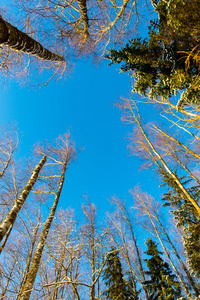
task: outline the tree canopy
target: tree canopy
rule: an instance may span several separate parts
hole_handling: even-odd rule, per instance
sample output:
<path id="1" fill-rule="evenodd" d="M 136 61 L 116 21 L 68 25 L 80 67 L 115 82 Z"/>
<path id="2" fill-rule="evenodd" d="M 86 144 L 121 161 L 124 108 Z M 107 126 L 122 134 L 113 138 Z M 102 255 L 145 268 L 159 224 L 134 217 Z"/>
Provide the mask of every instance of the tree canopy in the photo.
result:
<path id="1" fill-rule="evenodd" d="M 188 103 L 198 103 L 200 95 L 199 84 L 199 67 L 198 60 L 195 54 L 198 56 L 199 48 L 199 36 L 198 34 L 200 26 L 199 18 L 196 12 L 192 15 L 193 8 L 198 6 L 198 1 L 165 1 L 162 0 L 153 2 L 158 18 L 150 21 L 148 37 L 144 39 L 140 38 L 136 38 L 129 41 L 127 45 L 119 50 L 112 49 L 106 57 L 111 60 L 111 64 L 116 63 L 122 63 L 121 71 L 125 72 L 129 71 L 135 82 L 133 87 L 133 91 L 142 95 L 148 98 L 168 98 L 181 92 L 182 93 L 177 104 L 178 109 Z M 183 11 L 189 12 L 184 15 Z"/>
<path id="2" fill-rule="evenodd" d="M 145 259 L 148 269 L 146 273 L 151 279 L 144 281 L 148 288 L 150 292 L 150 299 L 155 300 L 157 299 L 162 300 L 173 300 L 177 299 L 181 297 L 181 292 L 179 283 L 176 279 L 176 276 L 172 272 L 167 262 L 164 262 L 160 255 L 163 253 L 159 252 L 156 243 L 151 239 L 146 240 L 147 249 L 146 254 L 152 257 Z"/>

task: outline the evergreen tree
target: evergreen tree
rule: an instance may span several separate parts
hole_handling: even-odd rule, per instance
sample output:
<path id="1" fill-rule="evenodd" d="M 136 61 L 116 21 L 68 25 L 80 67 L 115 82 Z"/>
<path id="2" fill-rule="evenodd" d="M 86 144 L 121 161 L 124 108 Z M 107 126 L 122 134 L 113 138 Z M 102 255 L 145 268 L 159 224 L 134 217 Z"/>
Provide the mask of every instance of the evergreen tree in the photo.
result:
<path id="1" fill-rule="evenodd" d="M 148 269 L 145 273 L 151 278 L 143 283 L 147 286 L 150 294 L 149 300 L 173 300 L 178 299 L 181 295 L 180 284 L 176 279 L 176 275 L 173 275 L 168 263 L 163 261 L 161 257 L 162 252 L 159 252 L 156 244 L 153 240 L 149 238 L 146 243 L 148 248 L 145 253 L 152 257 L 148 259 L 145 259 Z"/>
<path id="2" fill-rule="evenodd" d="M 182 192 L 174 180 L 167 174 L 164 171 L 162 174 L 163 185 L 167 186 L 168 190 L 161 199 L 165 201 L 164 206 L 170 206 L 173 208 L 172 212 L 174 216 L 177 221 L 177 226 L 181 226 L 184 231 L 185 235 L 183 238 L 184 244 L 189 265 L 192 271 L 196 276 L 200 277 L 200 257 L 199 253 L 200 245 L 200 221 L 196 213 L 196 212 L 190 204 L 186 197 Z M 188 192 L 198 204 L 200 201 L 200 185 L 192 185 L 192 179 L 184 177 L 181 177 L 180 180 L 184 186 L 191 185 L 187 189 Z"/>
<path id="3" fill-rule="evenodd" d="M 106 57 L 110 59 L 111 63 L 122 63 L 121 71 L 130 71 L 135 81 L 133 91 L 153 99 L 158 97 L 165 98 L 176 95 L 178 91 L 183 91 L 177 106 L 178 109 L 189 103 L 195 103 L 199 102 L 200 92 L 199 84 L 194 84 L 200 81 L 198 63 L 193 59 L 188 60 L 186 67 L 185 58 L 190 53 L 199 52 L 199 39 L 196 28 L 200 28 L 200 19 L 196 16 L 190 20 L 191 5 L 195 6 L 194 2 L 198 2 L 200 0 L 186 1 L 179 1 L 177 0 L 168 2 L 164 0 L 153 1 L 155 10 L 158 15 L 158 19 L 150 21 L 148 37 L 145 39 L 137 38 L 130 41 L 125 47 L 120 50 L 111 50 Z M 191 30 L 181 30 L 180 24 L 186 22 L 187 17 Z M 180 15 L 178 9 L 180 2 L 184 2 L 180 9 Z M 188 10 L 188 15 L 183 13 L 184 8 Z M 173 18 L 173 15 L 177 16 L 176 23 Z M 190 2 L 187 6 L 185 2 Z"/>
<path id="4" fill-rule="evenodd" d="M 133 300 L 140 300 L 139 295 L 141 291 L 141 289 L 137 290 L 137 282 L 135 278 L 134 279 L 134 283 L 131 279 L 130 277 L 129 280 L 127 282 L 127 286 L 126 299 Z"/>
<path id="5" fill-rule="evenodd" d="M 119 256 L 119 251 L 112 247 L 110 253 L 108 254 L 106 267 L 104 271 L 104 273 L 103 280 L 104 280 L 107 287 L 107 291 L 106 289 L 104 293 L 105 299 L 112 300 L 138 300 L 138 291 L 134 296 L 134 293 L 131 288 L 131 285 L 127 283 L 124 279 L 123 270 L 122 272 L 122 267 Z"/>

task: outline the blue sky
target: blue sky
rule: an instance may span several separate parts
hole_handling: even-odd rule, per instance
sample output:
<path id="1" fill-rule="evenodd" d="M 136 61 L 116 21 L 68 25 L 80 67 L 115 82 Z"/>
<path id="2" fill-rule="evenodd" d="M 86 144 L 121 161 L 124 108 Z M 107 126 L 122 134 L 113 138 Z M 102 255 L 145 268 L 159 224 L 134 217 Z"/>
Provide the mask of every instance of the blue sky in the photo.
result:
<path id="1" fill-rule="evenodd" d="M 75 69 L 65 80 L 51 81 L 47 87 L 35 88 L 28 86 L 22 86 L 14 80 L 8 82 L 1 92 L 1 101 L 0 124 L 16 122 L 20 136 L 20 150 L 17 154 L 22 158 L 30 155 L 34 144 L 45 139 L 51 140 L 69 130 L 77 146 L 85 149 L 78 156 L 76 162 L 72 164 L 68 171 L 60 205 L 63 209 L 69 207 L 79 208 L 84 200 L 82 195 L 87 195 L 91 202 L 95 203 L 101 216 L 110 207 L 107 201 L 113 195 L 123 198 L 128 196 L 128 190 L 140 183 L 142 187 L 150 192 L 154 176 L 147 171 L 138 172 L 140 161 L 135 157 L 129 157 L 126 148 L 127 142 L 125 138 L 128 132 L 126 127 L 121 122 L 121 112 L 113 105 L 123 96 L 131 96 L 131 78 L 112 67 L 108 67 L 108 61 L 104 61 L 98 68 L 87 60 L 78 62 Z"/>

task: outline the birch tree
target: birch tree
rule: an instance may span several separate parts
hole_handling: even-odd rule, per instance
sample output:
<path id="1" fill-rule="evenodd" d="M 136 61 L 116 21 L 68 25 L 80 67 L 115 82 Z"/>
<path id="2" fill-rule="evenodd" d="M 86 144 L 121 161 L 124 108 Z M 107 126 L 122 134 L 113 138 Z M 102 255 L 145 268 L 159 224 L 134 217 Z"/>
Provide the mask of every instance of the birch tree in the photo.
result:
<path id="1" fill-rule="evenodd" d="M 2 240 L 9 229 L 10 227 L 14 225 L 16 218 L 21 208 L 26 200 L 32 189 L 38 178 L 40 172 L 46 161 L 46 156 L 43 156 L 38 165 L 34 169 L 30 178 L 20 195 L 15 201 L 15 202 L 12 208 L 7 215 L 3 221 L 0 225 L 0 241 L 2 241 Z"/>
<path id="2" fill-rule="evenodd" d="M 41 27 L 45 22 L 48 17 L 48 22 L 53 34 L 56 38 L 58 44 L 62 44 L 66 51 L 74 49 L 76 55 L 78 55 L 97 50 L 100 54 L 106 48 L 108 44 L 118 41 L 129 31 L 132 31 L 137 21 L 137 1 L 122 0 L 116 1 L 101 1 L 101 3 L 92 0 L 88 1 L 81 0 L 65 1 L 33 1 L 30 8 L 30 3 L 26 0 L 20 2 L 23 4 L 23 8 L 34 23 L 33 16 L 36 16 L 41 22 Z M 45 24 L 42 29 L 46 32 Z"/>
<path id="3" fill-rule="evenodd" d="M 2 127 L 0 133 L 1 131 L 0 144 L 0 179 L 3 177 L 6 171 L 11 163 L 15 150 L 16 151 L 18 144 L 18 136 L 16 131 L 14 128 L 10 128 L 9 130 Z"/>
<path id="4" fill-rule="evenodd" d="M 63 57 L 57 54 L 55 54 L 46 49 L 38 42 L 9 23 L 7 22 L 0 16 L 0 44 L 2 44 L 6 45 L 12 49 L 17 51 L 21 51 L 38 57 L 45 60 L 58 61 L 63 61 L 64 59 Z"/>
<path id="5" fill-rule="evenodd" d="M 134 101 L 129 100 L 125 100 L 123 104 L 120 106 L 124 109 L 125 113 L 123 119 L 124 121 L 132 124 L 136 124 L 136 128 L 138 128 L 138 139 L 134 139 L 134 140 L 137 144 L 138 147 L 134 149 L 141 153 L 144 153 L 146 158 L 154 163 L 157 167 L 160 173 L 163 170 L 169 174 L 173 179 L 176 183 L 187 199 L 191 204 L 194 208 L 199 219 L 200 215 L 200 207 L 198 203 L 188 192 L 182 184 L 176 174 L 165 160 L 163 156 L 159 152 L 154 144 L 150 139 L 148 135 L 145 131 L 143 126 L 141 122 L 141 117 L 138 109 Z M 190 152 L 189 148 L 185 146 L 183 145 L 184 149 L 186 147 L 186 150 Z"/>
<path id="6" fill-rule="evenodd" d="M 136 281 L 144 291 L 144 297 L 148 298 L 148 291 L 143 284 L 145 280 L 145 275 L 142 255 L 140 245 L 137 239 L 138 231 L 135 220 L 133 222 L 133 218 L 135 219 L 127 208 L 124 202 L 120 201 L 121 200 L 115 197 L 112 197 L 111 202 L 115 205 L 116 209 L 114 213 L 109 215 L 108 239 L 112 241 L 115 246 L 120 249 L 121 247 L 121 255 L 126 266 L 127 274 L 128 272 L 130 277 L 129 280 L 130 282 L 135 294 L 137 293 L 136 286 Z"/>
<path id="7" fill-rule="evenodd" d="M 48 296 L 48 299 L 54 299 L 52 300 L 61 299 L 67 297 L 70 299 L 80 299 L 80 288 L 79 284 L 80 282 L 81 268 L 80 263 L 82 246 L 77 238 L 76 233 L 76 229 L 77 223 L 75 219 L 74 212 L 70 210 L 60 210 L 57 215 L 57 217 L 52 227 L 51 234 L 48 238 L 46 242 L 46 252 L 42 258 L 42 265 L 44 265 L 44 268 L 40 268 L 39 272 L 40 284 L 41 288 L 45 291 Z M 48 264 L 45 262 L 48 261 Z"/>
<path id="8" fill-rule="evenodd" d="M 85 265 L 84 269 L 88 271 L 87 272 L 86 276 L 83 268 L 82 270 L 82 282 L 89 283 L 85 290 L 88 295 L 89 300 L 93 300 L 101 298 L 102 290 L 101 286 L 102 274 L 107 258 L 107 252 L 108 252 L 101 226 L 98 224 L 97 213 L 97 209 L 95 205 L 89 201 L 86 196 L 86 203 L 82 205 L 82 209 L 84 214 L 84 219 L 83 223 L 80 228 L 77 236 L 82 246 L 82 264 Z"/>
<path id="9" fill-rule="evenodd" d="M 165 227 L 161 222 L 161 218 L 158 214 L 161 208 L 154 200 L 151 196 L 146 193 L 141 192 L 139 188 L 137 187 L 130 192 L 133 196 L 135 205 L 137 210 L 140 211 L 140 224 L 142 221 L 144 228 L 149 231 L 151 230 L 148 224 L 147 218 L 152 226 L 152 234 L 156 236 L 160 243 L 167 258 L 175 272 L 189 300 L 190 299 L 194 299 L 193 296 L 188 288 L 189 285 L 194 292 L 195 296 L 199 296 L 199 289 L 195 280 L 191 274 L 190 274 L 189 270 L 183 261 L 184 257 L 181 259 L 180 255 L 179 255 L 177 250 Z M 146 218 L 143 217 L 143 222 L 141 219 L 141 215 L 148 217 Z M 169 250 L 172 249 L 175 255 L 172 257 L 172 251 Z M 177 264 L 177 262 L 180 263 L 181 269 Z M 183 272 L 185 272 L 186 277 L 183 277 Z M 172 231 L 173 222 L 170 227 Z M 165 244 L 167 240 L 168 244 Z"/>
<path id="10" fill-rule="evenodd" d="M 44 150 L 52 161 L 60 166 L 61 166 L 61 175 L 59 176 L 59 180 L 57 184 L 57 189 L 51 187 L 52 189 L 51 193 L 54 193 L 55 198 L 48 217 L 45 223 L 38 242 L 36 250 L 34 254 L 30 268 L 23 285 L 21 291 L 19 298 L 19 300 L 26 300 L 30 299 L 31 292 L 38 272 L 42 255 L 48 234 L 52 223 L 55 216 L 56 211 L 65 179 L 65 173 L 71 160 L 73 160 L 75 156 L 75 150 L 71 143 L 68 135 L 63 135 L 65 136 L 59 138 L 57 142 L 58 146 L 55 148 L 49 145 L 48 149 L 37 150 L 39 153 L 43 153 Z"/>

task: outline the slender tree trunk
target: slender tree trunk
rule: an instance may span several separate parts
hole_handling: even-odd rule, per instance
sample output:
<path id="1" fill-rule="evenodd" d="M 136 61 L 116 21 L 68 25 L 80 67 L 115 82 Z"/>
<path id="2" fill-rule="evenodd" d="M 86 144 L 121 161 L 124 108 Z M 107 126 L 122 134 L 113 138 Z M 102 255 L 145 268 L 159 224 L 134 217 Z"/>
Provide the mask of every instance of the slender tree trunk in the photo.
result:
<path id="1" fill-rule="evenodd" d="M 15 266 L 16 266 L 16 262 L 15 260 L 10 271 L 10 273 L 8 277 L 7 276 L 7 280 L 6 285 L 1 294 L 1 296 L 0 300 L 5 300 L 6 298 L 6 296 L 5 296 L 8 289 L 8 287 L 11 280 L 12 282 L 12 278 Z"/>
<path id="2" fill-rule="evenodd" d="M 9 156 L 9 157 L 6 163 L 3 168 L 3 169 L 0 173 L 0 179 L 4 176 L 5 172 L 7 169 L 11 160 L 12 154 L 12 152 Z M 0 29 L 1 31 L 1 27 Z"/>
<path id="3" fill-rule="evenodd" d="M 137 243 L 134 233 L 133 228 L 130 217 L 126 208 L 121 206 L 120 203 L 117 203 L 117 204 L 121 211 L 123 215 L 129 226 L 131 233 L 131 234 L 134 244 L 136 252 L 136 258 L 138 262 L 139 266 L 139 268 L 141 275 L 143 279 L 144 282 L 145 280 L 145 275 L 142 263 L 141 257 Z M 143 286 L 146 297 L 148 298 L 149 294 L 149 293 L 145 286 Z"/>
<path id="4" fill-rule="evenodd" d="M 200 159 L 200 155 L 199 155 L 192 150 L 190 149 L 182 143 L 166 133 L 157 127 L 158 126 L 153 125 L 153 126 L 156 130 L 160 132 L 169 139 L 173 141 L 184 149 L 189 153 L 193 155 L 195 158 Z"/>
<path id="5" fill-rule="evenodd" d="M 21 292 L 22 287 L 26 279 L 26 277 L 29 271 L 32 259 L 34 247 L 36 242 L 38 232 L 39 228 L 39 224 L 38 224 L 35 230 L 33 238 L 31 244 L 31 248 L 29 252 L 28 260 L 26 266 L 26 268 L 24 272 L 23 277 L 21 281 L 19 290 L 18 294 L 16 298 L 16 300 L 18 300 Z"/>
<path id="6" fill-rule="evenodd" d="M 6 244 L 8 239 L 13 227 L 13 226 L 12 224 L 9 228 L 9 229 L 6 234 L 4 239 L 0 247 L 0 255 L 1 253 L 4 248 Z"/>
<path id="7" fill-rule="evenodd" d="M 64 61 L 63 57 L 57 54 L 55 54 L 46 49 L 38 42 L 13 26 L 9 23 L 2 19 L 1 15 L 0 18 L 0 44 L 4 44 L 14 50 L 22 51 L 29 54 L 34 55 L 44 60 L 57 61 Z"/>
<path id="8" fill-rule="evenodd" d="M 136 252 L 136 257 L 138 261 L 139 267 L 143 280 L 145 281 L 145 276 L 143 268 L 141 256 L 139 250 L 137 243 L 136 238 L 134 234 L 133 228 L 132 224 L 131 219 L 127 210 L 125 206 L 122 205 L 119 201 L 115 201 L 116 205 L 118 206 L 122 213 L 124 217 L 127 222 L 130 229 L 132 238 L 134 243 L 134 245 Z"/>
<path id="9" fill-rule="evenodd" d="M 63 186 L 65 178 L 65 174 L 67 166 L 68 160 L 68 156 L 63 166 L 63 168 L 61 176 L 59 183 L 59 187 L 55 197 L 54 203 L 53 204 L 48 218 L 47 219 L 41 234 L 38 244 L 37 248 L 34 255 L 31 267 L 27 275 L 24 285 L 23 285 L 21 294 L 19 298 L 19 300 L 29 300 L 30 298 L 31 293 L 35 280 L 37 273 L 39 268 L 40 262 L 45 244 L 51 225 L 55 215 L 56 210 L 59 200 Z"/>
<path id="10" fill-rule="evenodd" d="M 45 156 L 44 156 L 39 163 L 35 168 L 28 182 L 20 195 L 16 200 L 12 208 L 4 220 L 0 225 L 0 240 L 1 242 L 10 227 L 11 225 L 12 227 L 20 210 L 26 200 L 34 185 L 38 178 L 40 172 L 46 161 L 47 157 Z M 4 245 L 5 247 L 5 242 Z"/>
<path id="11" fill-rule="evenodd" d="M 137 195 L 137 197 L 148 215 L 150 220 L 152 224 L 156 234 L 161 244 L 163 249 L 171 264 L 173 268 L 177 274 L 180 281 L 186 293 L 189 300 L 193 300 L 187 286 L 182 277 L 182 276 L 179 271 L 176 267 L 169 254 L 164 244 L 157 227 L 154 222 L 151 214 L 147 206 L 144 201 L 142 196 Z"/>
<path id="12" fill-rule="evenodd" d="M 194 199 L 193 199 L 185 188 L 180 181 L 176 176 L 170 169 L 167 164 L 162 157 L 157 151 L 154 146 L 151 142 L 144 130 L 140 122 L 140 117 L 139 120 L 136 116 L 130 103 L 129 104 L 126 108 L 130 110 L 134 120 L 137 124 L 140 130 L 144 137 L 150 148 L 149 151 L 155 162 L 161 169 L 161 167 L 158 162 L 159 161 L 160 163 L 167 172 L 174 180 L 182 191 L 183 193 L 191 203 L 196 210 L 199 217 L 200 219 L 200 207 Z M 155 157 L 152 155 L 153 153 L 155 156 Z"/>
<path id="13" fill-rule="evenodd" d="M 66 237 L 62 250 L 60 258 L 60 262 L 59 267 L 57 272 L 56 277 L 55 283 L 59 282 L 62 274 L 63 264 L 64 261 L 66 256 L 66 246 L 68 238 L 68 234 L 67 233 Z M 55 285 L 53 293 L 52 300 L 57 300 L 58 298 L 58 287 L 60 286 L 56 285 Z"/>
<path id="14" fill-rule="evenodd" d="M 91 300 L 95 300 L 95 283 L 94 285 L 95 279 L 95 273 L 96 269 L 95 258 L 95 247 L 94 230 L 94 219 L 92 219 L 93 223 L 90 225 L 92 225 L 91 228 L 91 232 L 92 230 L 91 235 L 92 233 L 91 240 L 91 247 L 92 255 L 91 259 L 92 269 L 92 285 L 90 293 Z"/>
<path id="15" fill-rule="evenodd" d="M 163 231 L 167 238 L 167 239 L 173 250 L 181 265 L 187 276 L 188 280 L 190 283 L 195 293 L 195 296 L 199 296 L 200 292 L 200 291 L 195 282 L 190 274 L 190 273 L 182 260 L 176 249 L 169 236 L 161 222 L 157 214 L 152 207 L 153 210 L 156 217 L 156 219 L 161 227 Z"/>

